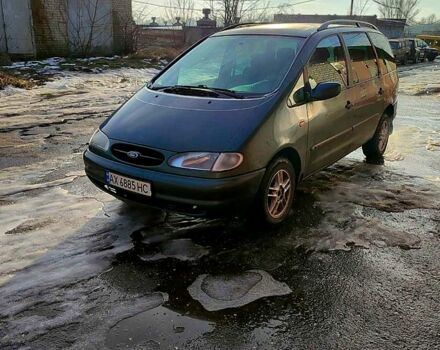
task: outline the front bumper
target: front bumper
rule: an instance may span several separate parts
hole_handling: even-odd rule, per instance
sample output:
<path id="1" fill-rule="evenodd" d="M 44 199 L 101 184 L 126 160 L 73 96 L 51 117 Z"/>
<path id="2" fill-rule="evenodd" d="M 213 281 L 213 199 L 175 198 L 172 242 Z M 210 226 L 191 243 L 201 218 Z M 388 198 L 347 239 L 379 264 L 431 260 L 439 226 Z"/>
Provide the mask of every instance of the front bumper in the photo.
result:
<path id="1" fill-rule="evenodd" d="M 235 213 L 245 211 L 254 200 L 265 172 L 263 169 L 242 175 L 233 177 L 213 179 L 184 176 L 149 170 L 125 164 L 108 159 L 86 150 L 84 154 L 85 171 L 90 180 L 101 189 L 120 199 L 134 202 L 149 206 L 196 215 L 205 215 L 223 213 Z M 152 187 L 152 196 L 148 197 L 117 188 L 108 189 L 105 185 L 105 169 L 118 174 L 140 180 L 150 182 Z"/>

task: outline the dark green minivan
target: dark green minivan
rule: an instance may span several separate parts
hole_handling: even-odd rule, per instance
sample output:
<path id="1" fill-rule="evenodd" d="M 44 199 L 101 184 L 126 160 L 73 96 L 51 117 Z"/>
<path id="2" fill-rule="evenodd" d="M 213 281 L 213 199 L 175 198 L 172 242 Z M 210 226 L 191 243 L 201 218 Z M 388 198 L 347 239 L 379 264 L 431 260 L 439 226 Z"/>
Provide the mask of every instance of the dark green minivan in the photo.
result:
<path id="1" fill-rule="evenodd" d="M 396 112 L 398 80 L 394 56 L 386 37 L 371 24 L 354 21 L 331 21 L 323 24 L 247 24 L 225 29 L 199 42 L 174 60 L 105 121 L 94 134 L 84 155 L 86 173 L 92 182 L 105 191 L 123 200 L 196 215 L 203 215 L 246 212 L 251 208 L 270 224 L 280 224 L 289 214 L 296 186 L 301 181 L 360 147 L 367 157 L 381 157 L 385 151 Z"/>

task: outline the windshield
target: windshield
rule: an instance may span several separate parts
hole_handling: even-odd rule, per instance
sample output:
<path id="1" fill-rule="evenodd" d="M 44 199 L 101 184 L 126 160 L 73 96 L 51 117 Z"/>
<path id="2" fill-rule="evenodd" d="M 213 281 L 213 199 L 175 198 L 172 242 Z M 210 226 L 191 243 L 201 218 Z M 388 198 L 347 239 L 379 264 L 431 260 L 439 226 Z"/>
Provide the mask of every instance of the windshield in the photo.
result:
<path id="1" fill-rule="evenodd" d="M 390 40 L 390 45 L 392 49 L 398 49 L 399 47 L 399 42 L 391 41 Z"/>
<path id="2" fill-rule="evenodd" d="M 185 55 L 157 79 L 151 87 L 153 89 L 175 86 L 200 87 L 215 89 L 227 89 L 246 96 L 270 93 L 278 87 L 291 65 L 299 50 L 304 39 L 295 37 L 279 36 L 247 35 L 231 35 L 227 36 L 210 37 Z"/>

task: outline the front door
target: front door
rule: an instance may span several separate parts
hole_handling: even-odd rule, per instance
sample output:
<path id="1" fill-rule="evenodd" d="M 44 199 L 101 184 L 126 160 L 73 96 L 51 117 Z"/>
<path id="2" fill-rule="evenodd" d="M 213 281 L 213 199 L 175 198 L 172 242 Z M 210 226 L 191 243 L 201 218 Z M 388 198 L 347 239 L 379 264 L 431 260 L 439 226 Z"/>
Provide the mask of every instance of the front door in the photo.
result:
<path id="1" fill-rule="evenodd" d="M 338 160 L 351 151 L 354 144 L 352 128 L 352 113 L 354 102 L 354 97 L 350 88 L 348 90 L 348 75 L 346 57 L 340 40 L 337 35 L 332 35 L 322 40 L 317 46 L 306 68 L 306 79 L 312 89 L 322 82 L 337 82 L 341 84 L 342 89 L 341 93 L 337 96 L 328 100 L 309 102 L 307 107 L 309 122 L 308 154 L 306 174 L 310 174 Z"/>

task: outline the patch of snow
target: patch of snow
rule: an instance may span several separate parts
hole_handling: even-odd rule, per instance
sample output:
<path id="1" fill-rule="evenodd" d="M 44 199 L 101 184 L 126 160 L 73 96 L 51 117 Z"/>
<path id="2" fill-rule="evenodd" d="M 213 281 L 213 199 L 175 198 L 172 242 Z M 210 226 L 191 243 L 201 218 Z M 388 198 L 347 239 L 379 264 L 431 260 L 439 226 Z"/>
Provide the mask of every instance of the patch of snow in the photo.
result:
<path id="1" fill-rule="evenodd" d="M 261 270 L 250 270 L 240 274 L 223 276 L 201 275 L 187 288 L 192 298 L 200 302 L 205 309 L 209 311 L 216 311 L 231 308 L 235 308 L 243 306 L 261 298 L 273 296 L 280 296 L 292 293 L 292 290 L 284 283 L 277 281 L 265 271 Z"/>

